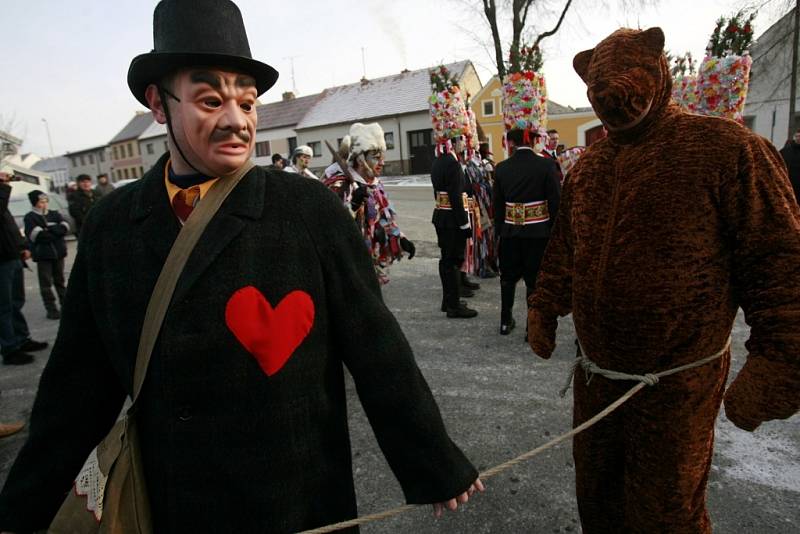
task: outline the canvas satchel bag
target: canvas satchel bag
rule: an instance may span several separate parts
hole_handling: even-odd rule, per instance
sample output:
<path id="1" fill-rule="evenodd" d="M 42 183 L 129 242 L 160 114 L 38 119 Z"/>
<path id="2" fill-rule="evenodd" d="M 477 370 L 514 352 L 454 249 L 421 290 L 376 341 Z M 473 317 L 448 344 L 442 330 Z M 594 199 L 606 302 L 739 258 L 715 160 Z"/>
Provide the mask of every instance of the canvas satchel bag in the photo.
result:
<path id="1" fill-rule="evenodd" d="M 136 402 L 144 381 L 150 358 L 177 282 L 192 251 L 207 225 L 230 192 L 254 164 L 249 161 L 231 176 L 218 180 L 210 189 L 183 226 L 171 249 L 157 281 L 147 307 L 136 358 L 131 406 L 89 456 L 75 481 L 74 486 L 57 513 L 47 532 L 51 534 L 152 534 L 150 508 L 142 468 L 136 421 Z"/>

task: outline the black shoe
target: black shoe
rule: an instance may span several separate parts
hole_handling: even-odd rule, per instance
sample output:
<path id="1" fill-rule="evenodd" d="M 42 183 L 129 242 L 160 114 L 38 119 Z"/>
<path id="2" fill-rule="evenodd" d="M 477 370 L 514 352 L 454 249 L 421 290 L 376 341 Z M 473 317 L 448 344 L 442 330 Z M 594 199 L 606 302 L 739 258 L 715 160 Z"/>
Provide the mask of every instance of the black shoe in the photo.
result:
<path id="1" fill-rule="evenodd" d="M 472 318 L 477 316 L 478 312 L 464 305 L 454 309 L 450 307 L 447 311 L 447 318 Z"/>
<path id="2" fill-rule="evenodd" d="M 470 281 L 467 276 L 462 276 L 461 281 L 461 286 L 462 288 L 466 288 L 472 290 L 479 290 L 480 288 L 480 284 Z"/>
<path id="3" fill-rule="evenodd" d="M 463 286 L 461 286 L 460 291 L 460 296 L 465 298 L 469 298 L 474 297 L 474 292 L 470 289 Z"/>
<path id="4" fill-rule="evenodd" d="M 443 299 L 441 306 L 441 312 L 446 312 L 447 310 L 447 306 L 444 300 Z M 466 305 L 466 301 L 462 300 L 459 300 L 459 306 L 461 307 L 465 307 Z"/>
<path id="5" fill-rule="evenodd" d="M 25 352 L 20 349 L 4 356 L 3 357 L 3 365 L 21 365 L 28 364 L 34 361 L 34 356 Z"/>
<path id="6" fill-rule="evenodd" d="M 59 310 L 55 309 L 53 309 L 47 311 L 46 318 L 49 319 L 55 320 L 59 320 L 61 317 Z"/>
<path id="7" fill-rule="evenodd" d="M 508 335 L 514 329 L 516 324 L 514 319 L 512 318 L 509 323 L 505 324 L 501 323 L 500 331 L 500 335 Z"/>
<path id="8" fill-rule="evenodd" d="M 42 350 L 48 347 L 50 345 L 46 342 L 37 341 L 30 339 L 28 339 L 20 345 L 18 350 L 24 352 L 34 352 Z"/>

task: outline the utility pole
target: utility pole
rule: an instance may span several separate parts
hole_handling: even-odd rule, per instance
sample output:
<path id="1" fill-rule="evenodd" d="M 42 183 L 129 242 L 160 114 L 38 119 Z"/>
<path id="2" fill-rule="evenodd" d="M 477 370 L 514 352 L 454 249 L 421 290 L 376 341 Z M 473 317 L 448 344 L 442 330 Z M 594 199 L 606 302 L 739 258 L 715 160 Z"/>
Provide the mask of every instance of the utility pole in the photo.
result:
<path id="1" fill-rule="evenodd" d="M 292 92 L 297 95 L 296 81 L 295 77 L 294 62 L 295 59 L 300 57 L 302 57 L 298 55 L 285 57 L 283 58 L 290 60 L 291 70 L 292 88 Z"/>
<path id="2" fill-rule="evenodd" d="M 796 0 L 794 8 L 794 24 L 793 41 L 792 58 L 791 77 L 788 126 L 787 141 L 792 139 L 795 129 L 795 106 L 797 94 L 797 80 L 798 58 L 798 47 L 800 43 L 800 0 Z"/>
<path id="3" fill-rule="evenodd" d="M 45 126 L 48 139 L 50 152 L 50 156 L 53 157 L 54 153 L 48 121 L 44 118 L 41 119 Z"/>

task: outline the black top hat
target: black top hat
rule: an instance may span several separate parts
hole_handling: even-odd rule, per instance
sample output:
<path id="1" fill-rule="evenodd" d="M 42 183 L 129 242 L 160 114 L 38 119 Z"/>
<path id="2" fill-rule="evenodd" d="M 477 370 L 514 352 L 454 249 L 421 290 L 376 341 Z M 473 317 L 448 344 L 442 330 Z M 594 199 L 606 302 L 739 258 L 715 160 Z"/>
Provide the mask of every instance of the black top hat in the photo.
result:
<path id="1" fill-rule="evenodd" d="M 228 0 L 161 0 L 155 9 L 153 23 L 154 48 L 151 52 L 137 56 L 131 62 L 128 73 L 128 84 L 133 94 L 139 102 L 148 107 L 144 93 L 148 85 L 160 82 L 163 77 L 180 68 L 197 66 L 228 67 L 254 77 L 259 95 L 268 90 L 278 80 L 278 73 L 273 67 L 252 58 L 241 12 L 235 4 Z"/>

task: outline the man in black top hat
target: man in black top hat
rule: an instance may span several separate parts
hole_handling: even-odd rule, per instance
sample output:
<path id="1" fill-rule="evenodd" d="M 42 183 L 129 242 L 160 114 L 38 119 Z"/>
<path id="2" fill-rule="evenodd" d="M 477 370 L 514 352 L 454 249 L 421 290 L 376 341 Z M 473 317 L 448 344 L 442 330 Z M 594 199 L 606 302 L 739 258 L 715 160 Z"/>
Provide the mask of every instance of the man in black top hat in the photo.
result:
<path id="1" fill-rule="evenodd" d="M 136 408 L 143 468 L 155 532 L 295 532 L 354 517 L 357 513 L 352 475 L 343 364 L 347 365 L 380 446 L 410 503 L 435 503 L 435 509 L 454 508 L 481 486 L 475 469 L 448 436 L 434 400 L 396 321 L 383 303 L 371 262 L 355 224 L 338 199 L 319 182 L 255 167 L 244 176 L 211 220 L 183 270 L 159 335 Z M 31 531 L 47 527 L 90 451 L 112 426 L 131 390 L 137 345 L 149 296 L 182 223 L 217 180 L 225 180 L 249 161 L 254 146 L 256 98 L 275 83 L 278 73 L 251 56 L 240 11 L 228 0 L 162 0 L 154 11 L 154 51 L 133 59 L 127 79 L 133 93 L 169 131 L 169 152 L 138 182 L 114 191 L 93 207 L 84 226 L 65 301 L 59 336 L 42 377 L 31 419 L 32 432 L 12 468 L 0 498 L 0 530 Z M 352 333 L 366 330 L 379 332 L 366 340 Z"/>
<path id="2" fill-rule="evenodd" d="M 516 286 L 521 277 L 525 282 L 527 295 L 533 294 L 536 278 L 558 209 L 560 197 L 560 184 L 556 163 L 552 160 L 535 154 L 523 129 L 514 129 L 507 132 L 507 141 L 512 153 L 511 157 L 497 165 L 493 194 L 495 230 L 499 239 L 499 264 L 501 279 L 501 320 L 500 335 L 508 335 L 516 325 L 512 314 Z"/>

